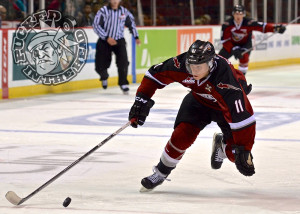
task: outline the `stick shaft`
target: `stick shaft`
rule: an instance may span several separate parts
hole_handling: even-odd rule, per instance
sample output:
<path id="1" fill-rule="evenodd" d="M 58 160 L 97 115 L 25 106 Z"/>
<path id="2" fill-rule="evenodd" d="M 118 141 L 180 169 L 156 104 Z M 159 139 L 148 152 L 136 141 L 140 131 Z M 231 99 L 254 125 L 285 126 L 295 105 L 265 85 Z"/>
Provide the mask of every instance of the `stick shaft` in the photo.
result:
<path id="1" fill-rule="evenodd" d="M 19 205 L 26 201 L 39 192 L 57 179 L 62 175 L 65 173 L 80 162 L 81 161 L 91 154 L 106 143 L 107 142 L 126 128 L 134 121 L 132 120 L 130 121 L 129 121 L 124 125 L 116 131 L 101 142 L 89 151 L 75 161 L 60 172 L 45 183 L 39 187 L 34 191 L 30 194 L 21 200 L 18 204 Z"/>
<path id="2" fill-rule="evenodd" d="M 256 46 L 262 43 L 266 40 L 270 38 L 276 34 L 277 33 L 274 33 L 269 36 L 265 38 L 255 45 Z M 299 18 L 300 20 L 300 16 L 298 16 L 298 17 L 291 21 L 285 26 L 289 26 L 288 25 L 293 23 L 296 22 Z M 248 49 L 243 52 L 242 51 L 242 55 L 243 55 L 249 52 L 255 48 L 253 47 L 252 47 Z"/>

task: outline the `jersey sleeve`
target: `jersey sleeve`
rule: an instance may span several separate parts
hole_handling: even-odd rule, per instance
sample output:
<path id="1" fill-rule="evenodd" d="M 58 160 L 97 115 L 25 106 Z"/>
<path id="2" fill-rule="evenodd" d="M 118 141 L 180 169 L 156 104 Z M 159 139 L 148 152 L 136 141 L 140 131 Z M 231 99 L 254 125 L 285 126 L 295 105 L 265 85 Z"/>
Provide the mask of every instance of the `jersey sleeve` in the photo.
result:
<path id="1" fill-rule="evenodd" d="M 96 34 L 103 40 L 106 40 L 108 33 L 105 31 L 104 26 L 105 20 L 107 19 L 104 6 L 97 12 L 97 13 L 94 19 L 93 24 L 93 29 Z"/>
<path id="2" fill-rule="evenodd" d="M 223 44 L 223 48 L 229 53 L 231 52 L 231 50 L 233 47 L 234 46 L 231 40 L 231 32 L 229 26 L 228 28 L 229 24 L 229 22 L 228 24 L 227 22 L 222 25 L 221 34 L 221 43 Z"/>
<path id="3" fill-rule="evenodd" d="M 245 146 L 245 150 L 251 151 L 252 147 L 254 143 L 256 122 L 253 110 L 251 105 L 248 99 L 245 91 L 238 78 L 238 72 L 231 66 L 231 75 L 226 74 L 218 84 L 217 86 L 217 90 L 220 96 L 218 100 L 220 100 L 219 104 L 222 110 L 225 119 L 228 123 L 232 131 L 233 140 L 235 144 Z"/>
<path id="4" fill-rule="evenodd" d="M 183 63 L 183 54 L 180 55 L 169 59 L 163 62 L 156 65 L 154 65 L 146 72 L 144 77 L 137 91 L 142 93 L 148 96 L 148 97 L 152 97 L 155 92 L 157 89 L 161 89 L 170 84 L 174 82 L 178 82 L 184 77 L 188 74 L 185 73 L 186 70 L 184 66 L 186 65 Z"/>
<path id="5" fill-rule="evenodd" d="M 134 17 L 131 12 L 130 12 L 126 9 L 127 14 L 125 22 L 125 26 L 128 27 L 129 30 L 136 40 L 137 38 L 138 40 L 139 34 L 138 36 L 138 32 L 136 28 L 136 24 L 134 18 Z"/>
<path id="6" fill-rule="evenodd" d="M 255 31 L 259 31 L 263 33 L 272 32 L 274 32 L 274 25 L 272 24 L 265 23 L 263 22 L 259 22 L 254 20 L 250 20 L 249 19 L 248 24 L 251 29 L 251 30 Z"/>

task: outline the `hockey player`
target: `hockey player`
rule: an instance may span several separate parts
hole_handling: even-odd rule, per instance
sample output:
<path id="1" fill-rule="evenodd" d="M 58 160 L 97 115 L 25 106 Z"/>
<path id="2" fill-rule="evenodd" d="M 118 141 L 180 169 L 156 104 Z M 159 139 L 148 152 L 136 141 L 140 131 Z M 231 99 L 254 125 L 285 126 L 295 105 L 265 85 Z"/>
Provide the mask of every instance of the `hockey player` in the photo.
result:
<path id="1" fill-rule="evenodd" d="M 241 53 L 248 50 L 252 48 L 252 31 L 259 31 L 264 33 L 268 32 L 283 33 L 286 29 L 286 27 L 282 25 L 276 25 L 259 22 L 244 17 L 245 15 L 245 11 L 244 6 L 240 5 L 235 5 L 233 9 L 232 15 L 233 17 L 227 20 L 222 26 L 221 40 L 223 47 L 218 54 L 228 59 L 233 55 L 237 59 L 239 59 L 239 65 L 238 69 L 245 74 L 248 70 L 248 66 L 250 51 L 244 54 Z"/>
<path id="2" fill-rule="evenodd" d="M 240 173 L 246 176 L 252 176 L 255 172 L 254 166 L 252 160 L 251 150 L 254 143 L 256 122 L 252 108 L 247 96 L 251 89 L 250 85 L 248 86 L 243 74 L 234 68 L 231 63 L 224 58 L 215 54 L 214 46 L 209 42 L 197 40 L 191 46 L 188 51 L 184 53 L 153 66 L 147 71 L 141 83 L 137 90 L 135 101 L 129 113 L 129 120 L 135 118 L 136 122 L 131 125 L 136 128 L 139 125 L 143 125 L 147 117 L 154 102 L 151 98 L 157 89 L 161 89 L 170 83 L 177 82 L 186 87 L 191 89 L 191 92 L 187 94 L 183 100 L 175 121 L 174 130 L 170 139 L 166 145 L 159 162 L 153 169 L 154 173 L 147 177 L 143 178 L 141 182 L 143 186 L 142 190 L 151 190 L 158 185 L 162 184 L 181 159 L 187 149 L 193 144 L 201 130 L 212 121 L 216 121 L 223 133 L 215 134 L 213 138 L 213 147 L 211 157 L 211 167 L 214 169 L 219 169 L 223 163 L 223 159 L 227 158 L 235 164 Z"/>

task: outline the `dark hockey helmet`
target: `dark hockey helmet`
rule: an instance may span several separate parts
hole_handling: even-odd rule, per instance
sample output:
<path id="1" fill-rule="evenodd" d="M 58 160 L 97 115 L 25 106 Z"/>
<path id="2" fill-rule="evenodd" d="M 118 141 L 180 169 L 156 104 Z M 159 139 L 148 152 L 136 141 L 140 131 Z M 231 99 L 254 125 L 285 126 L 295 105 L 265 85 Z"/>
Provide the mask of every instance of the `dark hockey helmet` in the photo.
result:
<path id="1" fill-rule="evenodd" d="M 213 67 L 213 59 L 215 55 L 215 51 L 214 47 L 210 42 L 206 41 L 196 40 L 190 47 L 188 51 L 187 50 L 186 61 L 186 67 L 189 73 L 191 74 L 192 72 L 190 68 L 190 64 L 199 64 L 208 63 L 208 65 L 210 69 Z"/>
<path id="2" fill-rule="evenodd" d="M 232 14 L 236 13 L 245 14 L 245 9 L 243 5 L 238 4 L 234 6 L 233 9 Z"/>

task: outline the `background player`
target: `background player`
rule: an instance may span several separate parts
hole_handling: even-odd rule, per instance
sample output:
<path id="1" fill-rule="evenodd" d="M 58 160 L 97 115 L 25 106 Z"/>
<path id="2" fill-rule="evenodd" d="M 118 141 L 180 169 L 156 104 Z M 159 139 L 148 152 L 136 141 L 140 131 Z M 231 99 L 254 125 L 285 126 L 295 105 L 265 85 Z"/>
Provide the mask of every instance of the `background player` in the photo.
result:
<path id="1" fill-rule="evenodd" d="M 221 41 L 223 43 L 223 47 L 218 54 L 228 59 L 233 55 L 237 59 L 239 59 L 239 65 L 238 69 L 245 74 L 247 73 L 250 51 L 242 55 L 243 52 L 251 48 L 252 48 L 252 31 L 259 31 L 264 33 L 269 32 L 277 32 L 282 34 L 286 29 L 286 27 L 282 25 L 276 25 L 259 22 L 246 18 L 245 17 L 245 11 L 244 6 L 240 5 L 235 5 L 233 9 L 232 15 L 233 17 L 227 20 L 222 26 Z"/>
<path id="2" fill-rule="evenodd" d="M 237 70 L 225 59 L 216 55 L 213 45 L 209 42 L 197 40 L 191 46 L 187 52 L 169 59 L 162 63 L 152 66 L 146 73 L 141 84 L 137 90 L 135 101 L 129 113 L 129 119 L 136 118 L 136 122 L 131 125 L 136 128 L 139 125 L 143 125 L 154 102 L 151 98 L 157 89 L 161 89 L 173 82 L 177 82 L 191 89 L 191 92 L 187 94 L 183 100 L 174 125 L 174 130 L 170 139 L 165 147 L 159 162 L 153 169 L 154 174 L 142 179 L 143 190 L 150 190 L 161 184 L 176 166 L 188 148 L 193 144 L 201 130 L 205 128 L 211 121 L 215 121 L 221 129 L 223 134 L 215 134 L 213 140 L 213 149 L 211 157 L 211 167 L 214 169 L 220 169 L 224 159 L 228 157 L 230 161 L 235 162 L 236 166 L 240 173 L 246 176 L 252 176 L 255 172 L 252 160 L 251 150 L 254 143 L 256 122 L 252 108 L 246 94 L 250 92 L 243 74 Z"/>

